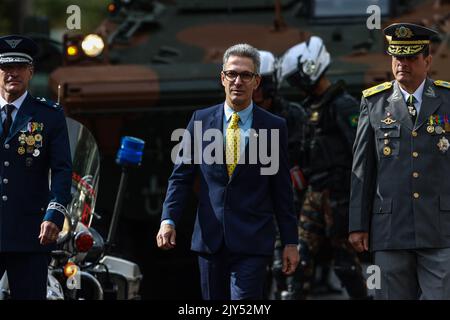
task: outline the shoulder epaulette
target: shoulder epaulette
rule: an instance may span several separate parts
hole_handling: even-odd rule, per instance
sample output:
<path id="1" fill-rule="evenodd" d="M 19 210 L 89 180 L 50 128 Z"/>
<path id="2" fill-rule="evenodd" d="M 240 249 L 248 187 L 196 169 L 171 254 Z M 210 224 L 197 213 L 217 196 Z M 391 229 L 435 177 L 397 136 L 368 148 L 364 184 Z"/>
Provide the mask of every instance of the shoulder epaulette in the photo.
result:
<path id="1" fill-rule="evenodd" d="M 392 87 L 392 82 L 384 82 L 384 83 L 374 86 L 363 91 L 362 92 L 362 93 L 364 97 L 368 97 L 388 89 Z"/>
<path id="2" fill-rule="evenodd" d="M 438 80 L 434 81 L 434 84 L 437 86 L 443 87 L 449 89 L 450 89 L 450 82 L 445 81 L 441 80 Z"/>
<path id="3" fill-rule="evenodd" d="M 58 110 L 62 109 L 61 105 L 55 102 L 42 97 L 36 97 L 35 99 L 45 105 L 54 109 Z"/>

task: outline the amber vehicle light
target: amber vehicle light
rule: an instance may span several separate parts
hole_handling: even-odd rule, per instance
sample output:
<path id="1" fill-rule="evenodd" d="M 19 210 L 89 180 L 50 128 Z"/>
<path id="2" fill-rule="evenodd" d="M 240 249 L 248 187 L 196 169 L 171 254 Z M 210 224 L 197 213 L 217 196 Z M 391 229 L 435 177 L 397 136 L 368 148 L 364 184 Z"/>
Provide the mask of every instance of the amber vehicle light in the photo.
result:
<path id="1" fill-rule="evenodd" d="M 66 50 L 68 56 L 73 57 L 78 55 L 78 47 L 75 45 L 69 45 Z"/>

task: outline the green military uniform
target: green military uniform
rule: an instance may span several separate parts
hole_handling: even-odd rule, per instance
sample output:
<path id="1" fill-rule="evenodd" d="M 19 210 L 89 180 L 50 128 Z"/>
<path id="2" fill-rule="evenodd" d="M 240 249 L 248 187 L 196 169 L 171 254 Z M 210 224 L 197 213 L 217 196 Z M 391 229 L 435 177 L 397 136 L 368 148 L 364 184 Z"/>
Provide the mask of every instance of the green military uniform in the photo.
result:
<path id="1" fill-rule="evenodd" d="M 450 169 L 450 153 L 448 144 L 450 139 L 450 93 L 447 82 L 427 79 L 424 85 L 422 107 L 415 124 L 411 120 L 407 107 L 396 81 L 386 83 L 363 92 L 357 138 L 355 144 L 350 215 L 350 231 L 370 231 L 371 250 L 383 250 L 450 247 L 450 181 L 444 177 Z"/>
<path id="2" fill-rule="evenodd" d="M 393 57 L 393 70 L 398 80 L 385 83 L 363 91 L 358 129 L 354 147 L 349 220 L 349 232 L 369 232 L 369 247 L 381 272 L 381 286 L 375 293 L 377 299 L 450 299 L 450 181 L 447 177 L 450 167 L 450 94 L 448 82 L 425 78 L 426 68 L 431 62 L 427 52 L 431 37 L 437 35 L 434 31 L 417 25 L 401 23 L 389 26 L 384 31 L 389 44 L 387 51 Z M 420 72 L 425 73 L 420 85 L 405 90 L 408 84 L 420 82 Z M 352 240 L 361 239 L 358 234 L 352 234 Z M 423 53 L 423 57 L 416 56 Z"/>

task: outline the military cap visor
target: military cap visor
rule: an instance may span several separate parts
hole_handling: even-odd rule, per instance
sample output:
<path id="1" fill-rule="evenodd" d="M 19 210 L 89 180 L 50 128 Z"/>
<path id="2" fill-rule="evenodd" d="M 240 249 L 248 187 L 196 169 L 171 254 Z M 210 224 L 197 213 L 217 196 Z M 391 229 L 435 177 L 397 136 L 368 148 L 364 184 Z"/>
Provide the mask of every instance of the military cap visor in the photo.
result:
<path id="1" fill-rule="evenodd" d="M 414 56 L 421 53 L 429 46 L 431 37 L 439 34 L 436 31 L 419 25 L 408 23 L 397 23 L 389 26 L 383 31 L 388 42 L 387 54 L 394 56 Z"/>
<path id="2" fill-rule="evenodd" d="M 11 35 L 9 36 L 0 37 L 0 65 L 6 64 L 21 63 L 32 64 L 34 56 L 38 53 L 38 46 L 34 41 L 27 37 L 16 35 Z"/>

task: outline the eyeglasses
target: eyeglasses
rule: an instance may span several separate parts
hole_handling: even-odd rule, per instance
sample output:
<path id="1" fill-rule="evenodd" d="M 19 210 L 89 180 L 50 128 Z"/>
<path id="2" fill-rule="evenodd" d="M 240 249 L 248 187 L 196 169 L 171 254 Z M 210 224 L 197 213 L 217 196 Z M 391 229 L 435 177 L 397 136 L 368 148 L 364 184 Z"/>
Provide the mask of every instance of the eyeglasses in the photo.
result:
<path id="1" fill-rule="evenodd" d="M 229 71 L 222 71 L 228 81 L 234 81 L 237 79 L 238 75 L 242 81 L 245 82 L 249 82 L 257 75 L 256 73 L 248 72 L 249 71 L 239 72 L 241 73 L 231 70 L 227 70 Z"/>

